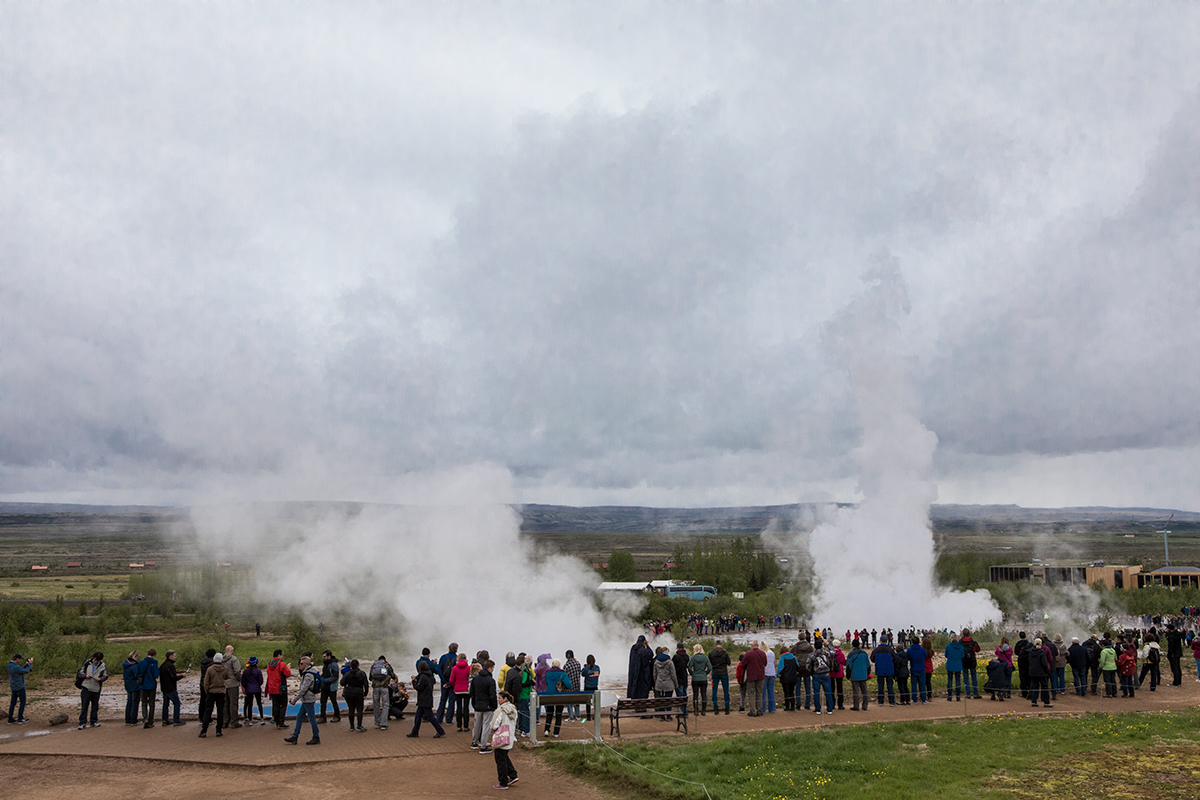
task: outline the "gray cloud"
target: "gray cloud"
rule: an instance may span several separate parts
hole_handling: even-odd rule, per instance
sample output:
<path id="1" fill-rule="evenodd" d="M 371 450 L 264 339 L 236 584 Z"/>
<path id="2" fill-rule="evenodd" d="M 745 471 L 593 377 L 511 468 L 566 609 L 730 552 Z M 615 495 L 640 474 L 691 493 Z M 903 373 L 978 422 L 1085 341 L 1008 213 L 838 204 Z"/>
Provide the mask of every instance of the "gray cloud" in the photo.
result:
<path id="1" fill-rule="evenodd" d="M 823 325 L 849 303 L 873 254 L 891 252 L 906 280 L 913 308 L 900 334 L 918 373 L 923 422 L 941 438 L 943 467 L 988 476 L 1014 458 L 1195 445 L 1196 269 L 1198 13 L 1194 8 L 968 7 L 932 10 L 715 6 L 695 9 L 504 5 L 483 9 L 302 6 L 108 8 L 71 4 L 14 4 L 1 23 L 0 356 L 0 494 L 155 499 L 312 493 L 386 500 L 391 483 L 408 472 L 488 461 L 509 466 L 527 499 L 696 503 L 789 501 L 846 492 L 861 427 L 844 371 L 823 345 Z"/>

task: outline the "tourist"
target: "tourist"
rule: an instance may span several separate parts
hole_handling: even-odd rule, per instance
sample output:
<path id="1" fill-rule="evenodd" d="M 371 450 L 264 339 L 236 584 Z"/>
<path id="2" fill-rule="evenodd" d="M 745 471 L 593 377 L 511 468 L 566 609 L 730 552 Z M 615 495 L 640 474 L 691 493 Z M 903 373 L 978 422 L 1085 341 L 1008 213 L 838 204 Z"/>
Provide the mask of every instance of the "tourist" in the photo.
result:
<path id="1" fill-rule="evenodd" d="M 252 656 L 248 660 L 246 665 L 241 674 L 240 682 L 243 698 L 243 715 L 247 725 L 253 725 L 253 709 L 256 702 L 259 712 L 259 720 L 262 725 L 266 724 L 263 707 L 262 694 L 264 677 L 257 657 Z"/>
<path id="2" fill-rule="evenodd" d="M 766 654 L 760 647 L 759 640 L 753 640 L 749 650 L 744 653 L 742 671 L 745 682 L 745 693 L 747 700 L 747 717 L 757 717 L 763 714 L 762 702 L 763 690 L 767 660 Z"/>
<path id="3" fill-rule="evenodd" d="M 985 690 L 989 690 L 991 701 L 1004 701 L 1008 692 L 1008 675 L 1011 670 L 1011 664 L 1003 660 L 999 655 L 995 655 L 986 666 L 986 675 Z"/>
<path id="4" fill-rule="evenodd" d="M 138 665 L 138 681 L 141 709 L 141 715 L 144 728 L 151 728 L 155 727 L 156 694 L 160 673 L 160 667 L 156 657 L 156 649 L 151 648 L 144 659 Z"/>
<path id="5" fill-rule="evenodd" d="M 226 721 L 226 680 L 228 676 L 228 670 L 224 663 L 224 655 L 216 652 L 212 658 L 212 662 L 206 669 L 202 683 L 204 694 L 203 704 L 200 710 L 201 728 L 198 738 L 206 738 L 208 729 L 215 713 L 216 728 L 215 737 L 222 737 Z"/>
<path id="6" fill-rule="evenodd" d="M 388 730 L 388 716 L 389 705 L 388 683 L 396 677 L 394 671 L 383 654 L 372 664 L 369 674 L 369 680 L 372 690 L 372 695 L 374 726 L 376 730 Z M 431 663 L 427 657 L 417 662 L 418 672 L 423 663 L 432 672 Z"/>
<path id="7" fill-rule="evenodd" d="M 698 643 L 693 646 L 693 653 L 688 662 L 688 670 L 691 680 L 692 695 L 694 712 L 702 716 L 706 714 L 708 680 L 712 670 L 712 665 L 709 656 L 704 653 L 703 646 Z"/>
<path id="8" fill-rule="evenodd" d="M 852 648 L 846 659 L 846 668 L 851 682 L 852 698 L 852 711 L 867 711 L 869 703 L 867 683 L 870 677 L 871 667 L 871 658 L 861 647 L 860 639 L 853 639 Z M 882 687 L 879 693 L 882 697 Z"/>
<path id="9" fill-rule="evenodd" d="M 288 704 L 287 678 L 292 674 L 290 668 L 282 658 L 282 653 L 281 649 L 276 649 L 267 669 L 267 691 L 271 701 L 273 722 L 277 728 L 282 729 L 286 727 L 285 717 Z"/>
<path id="10" fill-rule="evenodd" d="M 809 671 L 812 675 L 813 685 L 813 710 L 815 714 L 821 714 L 821 697 L 822 691 L 826 698 L 826 713 L 832 714 L 834 707 L 834 699 L 830 675 L 835 658 L 830 650 L 824 647 L 823 637 L 815 637 L 813 653 L 809 655 L 807 665 Z"/>
<path id="11" fill-rule="evenodd" d="M 777 675 L 776 668 L 776 656 L 773 648 L 766 646 L 764 641 L 762 648 L 767 659 L 764 675 L 763 697 L 760 706 L 766 713 L 774 713 L 776 709 L 775 688 Z"/>
<path id="12" fill-rule="evenodd" d="M 1154 692 L 1161 681 L 1160 672 L 1161 652 L 1157 637 L 1152 633 L 1147 635 L 1144 646 L 1139 654 L 1143 662 L 1142 668 L 1137 682 L 1138 688 L 1142 685 L 1148 673 L 1150 676 L 1150 687 L 1149 691 Z"/>
<path id="13" fill-rule="evenodd" d="M 301 657 L 298 669 L 300 677 L 300 684 L 297 691 L 297 702 L 300 707 L 296 717 L 295 727 L 291 736 L 284 739 L 286 743 L 296 745 L 304 722 L 306 718 L 311 725 L 312 737 L 305 745 L 320 745 L 320 738 L 316 710 L 317 695 L 315 689 L 321 681 L 320 671 L 314 667 L 310 656 L 306 655 Z"/>
<path id="14" fill-rule="evenodd" d="M 637 641 L 630 649 L 629 667 L 626 696 L 631 699 L 642 699 L 647 698 L 654 685 L 653 670 L 654 651 L 650 648 L 644 635 L 639 635 Z"/>
<path id="15" fill-rule="evenodd" d="M 138 723 L 140 691 L 140 679 L 138 673 L 139 651 L 135 650 L 129 653 L 127 658 L 122 664 L 124 687 L 127 694 L 125 710 L 125 726 L 132 726 Z"/>
<path id="16" fill-rule="evenodd" d="M 689 664 L 690 660 L 683 643 L 677 643 L 675 653 L 672 659 L 676 674 L 676 682 L 675 695 L 684 700 L 683 705 L 684 715 L 687 716 L 687 697 L 690 680 Z"/>
<path id="17" fill-rule="evenodd" d="M 1127 642 L 1122 646 L 1117 658 L 1118 673 L 1123 697 L 1132 699 L 1135 695 L 1135 688 L 1134 683 L 1137 670 L 1137 658 L 1135 646 Z"/>
<path id="18" fill-rule="evenodd" d="M 206 652 L 205 657 L 200 660 L 200 674 L 199 678 L 200 694 L 200 700 L 198 712 L 202 724 L 205 720 L 205 707 L 209 709 L 207 718 L 211 724 L 211 706 L 206 706 L 207 694 L 205 688 L 205 679 L 207 675 L 207 670 L 212 666 L 217 651 L 213 648 L 209 648 Z M 222 686 L 222 695 L 225 692 Z"/>
<path id="19" fill-rule="evenodd" d="M 349 668 L 343 677 L 341 683 L 343 697 L 347 704 L 347 713 L 350 732 L 366 732 L 363 722 L 365 698 L 369 684 L 368 676 L 360 667 L 360 662 L 356 659 L 352 659 L 349 663 Z"/>
<path id="20" fill-rule="evenodd" d="M 452 641 L 448 646 L 448 651 L 439 658 L 437 664 L 437 671 L 440 682 L 440 695 L 436 716 L 437 722 L 448 724 L 450 718 L 454 713 L 455 699 L 450 677 L 451 673 L 458 661 L 458 644 Z"/>
<path id="21" fill-rule="evenodd" d="M 9 724 L 23 724 L 29 721 L 24 715 L 26 703 L 26 693 L 25 676 L 31 672 L 33 662 L 32 658 L 26 659 L 19 653 L 15 653 L 9 663 L 7 668 L 10 685 L 10 703 L 7 720 Z M 17 712 L 17 717 L 13 716 L 14 708 Z"/>
<path id="22" fill-rule="evenodd" d="M 1167 647 L 1166 655 L 1172 672 L 1172 679 L 1171 686 L 1182 686 L 1182 674 L 1181 663 L 1184 634 L 1177 630 L 1174 623 L 1167 623 L 1165 635 Z"/>
<path id="23" fill-rule="evenodd" d="M 81 687 L 81 709 L 79 720 L 78 729 L 82 730 L 90 723 L 91 728 L 99 727 L 98 714 L 99 699 L 103 684 L 109 677 L 103 660 L 104 656 L 102 652 L 97 651 L 80 669 L 79 674 L 82 678 Z"/>
<path id="24" fill-rule="evenodd" d="M 1117 674 L 1116 653 L 1109 632 L 1105 632 L 1104 637 L 1100 642 L 1099 668 L 1104 684 L 1105 692 L 1104 696 L 1113 698 L 1117 697 Z"/>
<path id="25" fill-rule="evenodd" d="M 175 650 L 168 650 L 160 667 L 159 675 L 162 698 L 162 726 L 168 725 L 181 726 L 186 724 L 181 718 L 181 704 L 178 691 L 178 681 L 186 676 L 186 672 L 178 673 L 176 662 L 177 655 Z M 173 714 L 169 714 L 169 705 L 173 710 Z"/>
<path id="26" fill-rule="evenodd" d="M 957 635 L 952 635 L 944 650 L 944 655 L 946 659 L 947 685 L 947 701 L 962 701 L 962 673 L 965 650 Z"/>
<path id="27" fill-rule="evenodd" d="M 712 694 L 715 714 L 720 712 L 718 688 L 723 689 L 724 707 L 725 716 L 730 714 L 730 697 L 728 671 L 731 664 L 731 660 L 727 652 L 722 645 L 722 640 L 716 639 L 713 649 L 709 651 L 708 656 L 712 669 Z M 1197 662 L 1200 663 L 1200 655 Z"/>
<path id="28" fill-rule="evenodd" d="M 225 683 L 225 719 L 227 728 L 240 728 L 242 724 L 237 721 L 240 710 L 240 683 L 242 668 L 240 660 L 234 653 L 234 645 L 226 645 L 224 652 L 224 663 L 228 674 Z"/>
<path id="29" fill-rule="evenodd" d="M 846 672 L 846 655 L 841 649 L 841 641 L 835 638 L 831 643 L 832 647 L 830 651 L 834 659 L 830 674 L 833 691 L 837 704 L 838 710 L 844 710 L 844 689 L 843 685 Z"/>
<path id="30" fill-rule="evenodd" d="M 801 631 L 798 635 L 798 640 L 791 648 L 791 652 L 796 656 L 799 669 L 799 679 L 797 691 L 797 703 L 799 703 L 799 692 L 803 689 L 804 699 L 804 709 L 811 709 L 813 688 L 812 674 L 808 667 L 808 660 L 815 648 L 810 644 L 808 631 Z"/>
<path id="31" fill-rule="evenodd" d="M 435 684 L 435 678 L 433 674 L 433 663 L 428 659 L 418 662 L 418 674 L 413 680 L 413 686 L 417 693 L 417 706 L 413 729 L 406 737 L 411 738 L 418 738 L 422 720 L 426 720 L 432 724 L 436 732 L 434 738 L 441 738 L 446 734 L 437 721 L 433 709 L 433 692 Z M 371 674 L 374 680 L 374 666 Z"/>
<path id="32" fill-rule="evenodd" d="M 1026 648 L 1028 663 L 1028 684 L 1027 696 L 1031 701 L 1033 707 L 1038 707 L 1038 696 L 1040 691 L 1043 707 L 1052 708 L 1051 693 L 1049 681 L 1052 668 L 1052 657 L 1049 649 L 1040 638 L 1035 638 L 1031 646 Z"/>
<path id="33" fill-rule="evenodd" d="M 963 661 L 963 669 L 964 691 L 966 696 L 976 699 L 983 699 L 979 691 L 977 669 L 977 655 L 980 651 L 980 646 L 972 637 L 969 629 L 964 628 L 959 640 L 964 650 Z"/>
<path id="34" fill-rule="evenodd" d="M 322 654 L 322 666 L 321 671 L 322 681 L 320 697 L 320 723 L 327 724 L 326 703 L 331 703 L 334 716 L 333 723 L 339 723 L 341 718 L 338 691 L 340 675 L 340 666 L 338 660 L 331 651 L 327 649 Z"/>
<path id="35" fill-rule="evenodd" d="M 563 669 L 559 660 L 555 659 L 550 664 L 545 676 L 546 685 L 544 693 L 547 697 L 569 690 L 570 682 L 569 678 Z M 553 717 L 553 737 L 557 739 L 560 735 L 564 705 L 556 703 L 546 705 L 546 719 L 544 733 L 547 737 L 551 735 L 551 723 Z M 666 671 L 673 682 L 675 678 L 674 665 L 666 658 Z M 659 669 L 658 664 L 661 662 L 656 661 L 656 678 Z M 675 694 L 673 686 L 667 696 Z M 659 648 L 663 651 L 662 656 L 666 656 L 665 648 Z M 656 684 L 656 696 L 658 685 Z"/>
<path id="36" fill-rule="evenodd" d="M 885 635 L 873 649 L 870 656 L 874 665 L 877 684 L 877 701 L 879 706 L 883 707 L 886 687 L 887 702 L 891 706 L 897 706 L 895 691 L 895 653 L 887 636 Z"/>
<path id="37" fill-rule="evenodd" d="M 584 665 L 581 668 L 581 678 L 583 682 L 583 690 L 593 694 L 599 689 L 598 682 L 601 671 L 595 660 L 594 655 L 590 654 L 586 657 Z M 592 705 L 593 700 L 589 700 L 589 707 L 588 718 L 595 718 L 599 712 L 599 708 L 593 708 Z"/>
<path id="38" fill-rule="evenodd" d="M 497 770 L 498 782 L 493 788 L 505 790 L 518 779 L 518 775 L 511 761 L 510 752 L 516 740 L 515 727 L 517 712 L 512 703 L 513 697 L 506 690 L 498 695 L 499 706 L 493 717 L 490 734 L 490 748 L 493 753 Z"/>
<path id="39" fill-rule="evenodd" d="M 1073 637 L 1071 645 L 1067 649 L 1067 660 L 1071 667 L 1073 684 L 1076 695 L 1082 697 L 1087 695 L 1087 683 L 1088 655 L 1086 650 L 1079 641 L 1078 637 Z"/>
<path id="40" fill-rule="evenodd" d="M 457 655 L 457 660 L 450 670 L 450 683 L 454 698 L 454 705 L 453 714 L 458 732 L 466 732 L 470 730 L 469 715 L 471 666 L 465 653 Z M 450 712 L 446 716 L 446 723 L 449 723 Z"/>
<path id="41" fill-rule="evenodd" d="M 909 669 L 910 695 L 911 700 L 914 704 L 918 702 L 924 704 L 928 702 L 928 696 L 925 678 L 927 651 L 919 642 L 914 639 L 912 644 L 906 652 Z"/>
<path id="42" fill-rule="evenodd" d="M 563 669 L 567 674 L 571 682 L 571 686 L 570 691 L 577 692 L 582 691 L 582 667 L 579 661 L 574 656 L 573 650 L 567 650 L 565 653 L 565 660 L 563 663 Z M 578 704 L 572 704 L 569 708 L 569 720 L 574 721 L 579 718 L 580 713 Z"/>
<path id="43" fill-rule="evenodd" d="M 1067 662 L 1067 647 L 1064 642 L 1061 634 L 1055 634 L 1052 641 L 1051 648 L 1054 654 L 1052 681 L 1052 698 L 1059 694 L 1065 694 L 1065 670 Z"/>
<path id="44" fill-rule="evenodd" d="M 481 665 L 481 669 L 472 679 L 470 689 L 471 704 L 474 711 L 474 722 L 472 728 L 471 749 L 479 749 L 482 754 L 491 750 L 490 739 L 492 717 L 499 705 L 497 683 L 491 675 L 495 665 L 493 661 L 487 660 Z"/>

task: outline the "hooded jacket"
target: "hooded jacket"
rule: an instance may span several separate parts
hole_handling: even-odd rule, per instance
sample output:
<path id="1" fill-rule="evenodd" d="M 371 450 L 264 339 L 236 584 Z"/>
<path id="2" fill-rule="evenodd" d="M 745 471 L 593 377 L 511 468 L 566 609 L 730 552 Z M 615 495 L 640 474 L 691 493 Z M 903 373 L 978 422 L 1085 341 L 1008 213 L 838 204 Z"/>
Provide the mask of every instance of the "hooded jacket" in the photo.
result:
<path id="1" fill-rule="evenodd" d="M 501 726 L 506 724 L 510 727 L 511 734 L 509 738 L 509 743 L 498 748 L 508 750 L 512 748 L 517 738 L 516 731 L 517 710 L 512 703 L 507 701 L 497 707 L 496 712 L 493 716 L 491 729 L 493 732 Z"/>
<path id="2" fill-rule="evenodd" d="M 418 674 L 413 684 L 417 694 L 417 708 L 433 708 L 433 693 L 435 682 L 432 668 L 426 660 L 418 664 Z"/>
<path id="3" fill-rule="evenodd" d="M 281 657 L 276 657 L 269 662 L 267 670 L 267 691 L 269 695 L 275 695 L 286 694 L 286 678 L 291 676 L 291 670 Z"/>
<path id="4" fill-rule="evenodd" d="M 660 653 L 655 657 L 653 666 L 654 678 L 654 688 L 656 692 L 674 693 L 678 683 L 675 666 L 670 657 L 665 653 Z"/>
<path id="5" fill-rule="evenodd" d="M 459 659 L 450 670 L 450 679 L 449 684 L 452 688 L 455 694 L 466 694 L 469 692 L 470 674 L 470 663 L 465 659 Z"/>
<path id="6" fill-rule="evenodd" d="M 228 671 L 223 663 L 214 661 L 208 668 L 203 679 L 202 685 L 206 693 L 211 694 L 225 694 L 225 682 L 228 676 Z"/>

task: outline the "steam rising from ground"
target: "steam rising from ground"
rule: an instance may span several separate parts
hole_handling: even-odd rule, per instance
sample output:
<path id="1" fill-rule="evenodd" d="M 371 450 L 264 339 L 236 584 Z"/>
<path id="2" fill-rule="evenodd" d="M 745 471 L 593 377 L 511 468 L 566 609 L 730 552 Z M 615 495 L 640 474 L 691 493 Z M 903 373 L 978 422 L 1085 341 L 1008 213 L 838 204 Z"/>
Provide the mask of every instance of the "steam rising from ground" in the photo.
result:
<path id="1" fill-rule="evenodd" d="M 915 626 L 957 629 L 999 618 L 999 610 L 986 591 L 957 592 L 940 590 L 933 585 L 934 543 L 928 514 L 938 492 L 932 477 L 937 437 L 921 423 L 915 411 L 909 360 L 902 348 L 902 320 L 909 310 L 905 287 L 894 257 L 880 256 L 863 277 L 872 284 L 826 327 L 826 335 L 847 367 L 863 431 L 861 442 L 852 455 L 858 467 L 862 501 L 856 508 L 838 508 L 810 534 L 809 545 L 816 582 L 814 623 L 836 628 Z"/>
<path id="2" fill-rule="evenodd" d="M 216 558 L 234 559 L 253 568 L 256 586 L 252 605 L 259 608 L 301 609 L 310 622 L 338 620 L 339 612 L 351 611 L 359 619 L 376 620 L 392 663 L 408 668 L 424 646 L 439 654 L 454 640 L 468 656 L 483 648 L 500 664 L 506 651 L 552 654 L 559 659 L 570 648 L 579 660 L 594 652 L 609 678 L 624 671 L 631 630 L 618 616 L 597 611 L 590 595 L 598 580 L 579 560 L 561 555 L 539 553 L 519 538 L 519 516 L 508 504 L 511 479 L 507 470 L 488 466 L 429 478 L 412 499 L 419 503 L 390 506 L 311 504 L 214 506 L 191 511 L 200 549 Z"/>

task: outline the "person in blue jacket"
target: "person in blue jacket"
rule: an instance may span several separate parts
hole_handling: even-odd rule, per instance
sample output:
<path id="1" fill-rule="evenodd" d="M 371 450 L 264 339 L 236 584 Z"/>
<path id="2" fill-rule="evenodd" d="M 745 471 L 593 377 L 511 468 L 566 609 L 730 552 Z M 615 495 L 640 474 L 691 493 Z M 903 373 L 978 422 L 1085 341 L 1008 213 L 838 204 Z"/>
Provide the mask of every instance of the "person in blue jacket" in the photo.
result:
<path id="1" fill-rule="evenodd" d="M 125 711 L 125 725 L 130 726 L 137 724 L 138 722 L 140 691 L 140 678 L 138 671 L 140 652 L 135 650 L 130 652 L 127 658 L 122 664 L 124 687 L 127 693 L 127 699 Z"/>
<path id="2" fill-rule="evenodd" d="M 911 698 L 914 703 L 918 701 L 924 704 L 928 702 L 925 679 L 925 662 L 928 652 L 915 640 L 906 652 L 909 665 L 911 692 Z"/>
<path id="3" fill-rule="evenodd" d="M 882 640 L 871 652 L 871 658 L 874 663 L 877 682 L 877 703 L 882 707 L 884 700 L 884 693 L 886 685 L 888 704 L 896 707 L 895 684 L 894 651 L 890 642 L 890 637 L 885 635 Z"/>
<path id="4" fill-rule="evenodd" d="M 155 724 L 156 695 L 160 673 L 160 667 L 156 657 L 156 650 L 151 648 L 144 659 L 137 664 L 138 683 L 143 723 L 143 728 L 153 728 Z"/>
<path id="5" fill-rule="evenodd" d="M 10 684 L 10 704 L 7 721 L 10 724 L 22 724 L 30 721 L 24 717 L 26 701 L 26 693 L 25 676 L 31 672 L 33 658 L 26 660 L 18 653 L 13 655 L 7 667 Z M 15 708 L 17 712 L 17 717 L 12 716 Z"/>
<path id="6" fill-rule="evenodd" d="M 946 646 L 944 652 L 946 660 L 947 682 L 947 701 L 962 701 L 962 680 L 963 660 L 965 652 L 957 634 L 951 634 L 951 640 Z"/>

